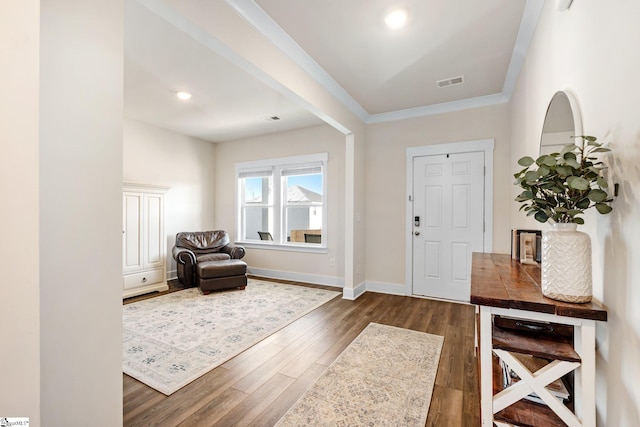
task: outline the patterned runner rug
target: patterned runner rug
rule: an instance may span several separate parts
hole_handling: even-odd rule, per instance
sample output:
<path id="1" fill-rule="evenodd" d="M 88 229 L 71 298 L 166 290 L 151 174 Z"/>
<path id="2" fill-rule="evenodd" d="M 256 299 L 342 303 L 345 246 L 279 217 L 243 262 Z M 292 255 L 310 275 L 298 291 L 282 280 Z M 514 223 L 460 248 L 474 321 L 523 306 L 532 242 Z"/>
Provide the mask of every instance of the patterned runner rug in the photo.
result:
<path id="1" fill-rule="evenodd" d="M 202 295 L 197 288 L 193 288 L 123 306 L 123 372 L 167 395 L 174 392 L 287 325 L 342 293 L 326 290 L 250 279 L 245 290 L 231 290 Z"/>
<path id="2" fill-rule="evenodd" d="M 275 426 L 425 426 L 444 337 L 375 323 L 370 323 L 361 333 L 340 355 L 317 381 L 293 406 Z"/>

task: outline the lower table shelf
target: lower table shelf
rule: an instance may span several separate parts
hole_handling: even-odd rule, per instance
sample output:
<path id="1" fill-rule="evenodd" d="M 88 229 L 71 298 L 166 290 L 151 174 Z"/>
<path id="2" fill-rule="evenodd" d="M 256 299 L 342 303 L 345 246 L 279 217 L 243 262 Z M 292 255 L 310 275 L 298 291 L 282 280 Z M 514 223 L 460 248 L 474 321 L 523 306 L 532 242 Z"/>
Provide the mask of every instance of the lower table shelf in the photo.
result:
<path id="1" fill-rule="evenodd" d="M 541 426 L 558 427 L 565 427 L 567 426 L 553 410 L 547 406 L 523 399 L 494 414 L 494 420 L 523 427 L 537 427 Z M 504 390 L 501 369 L 498 356 L 493 356 L 493 391 L 494 395 Z M 574 410 L 572 401 L 570 401 L 565 405 L 572 411 Z"/>

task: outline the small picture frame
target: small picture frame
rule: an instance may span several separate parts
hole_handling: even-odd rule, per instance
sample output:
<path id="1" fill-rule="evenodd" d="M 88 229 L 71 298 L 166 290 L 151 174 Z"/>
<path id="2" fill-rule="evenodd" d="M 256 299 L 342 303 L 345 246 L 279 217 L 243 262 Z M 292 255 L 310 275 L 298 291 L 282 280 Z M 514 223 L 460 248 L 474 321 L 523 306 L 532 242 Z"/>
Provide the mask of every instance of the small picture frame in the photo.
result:
<path id="1" fill-rule="evenodd" d="M 536 260 L 537 258 L 537 237 L 535 233 L 521 232 L 520 235 L 520 252 L 520 262 L 523 264 L 537 264 Z"/>
<path id="2" fill-rule="evenodd" d="M 515 260 L 522 262 L 523 258 L 528 264 L 530 254 L 525 254 L 521 256 L 521 235 L 525 233 L 535 235 L 534 239 L 533 260 L 539 264 L 541 261 L 541 242 L 542 234 L 541 230 L 529 229 L 511 229 L 511 257 Z M 530 237 L 527 237 L 527 242 L 531 242 Z"/>

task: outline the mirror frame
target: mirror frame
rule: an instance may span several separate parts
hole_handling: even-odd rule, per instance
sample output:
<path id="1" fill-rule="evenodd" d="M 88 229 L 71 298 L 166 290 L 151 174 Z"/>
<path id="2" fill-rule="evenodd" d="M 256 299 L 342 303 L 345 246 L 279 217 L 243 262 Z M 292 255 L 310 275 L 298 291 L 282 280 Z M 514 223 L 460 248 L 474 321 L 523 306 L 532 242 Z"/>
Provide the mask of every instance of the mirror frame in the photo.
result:
<path id="1" fill-rule="evenodd" d="M 573 119 L 573 135 L 578 136 L 583 135 L 583 129 L 580 108 L 576 96 L 569 90 L 566 89 L 555 92 L 548 104 L 543 123 L 541 133 L 539 147 L 539 155 L 543 154 L 542 151 L 544 135 L 545 134 L 544 129 L 547 122 L 552 105 L 557 96 L 564 95 L 568 99 Z M 553 147 L 556 145 L 548 145 Z M 571 142 L 567 142 L 568 145 Z M 563 146 L 567 144 L 562 144 Z"/>

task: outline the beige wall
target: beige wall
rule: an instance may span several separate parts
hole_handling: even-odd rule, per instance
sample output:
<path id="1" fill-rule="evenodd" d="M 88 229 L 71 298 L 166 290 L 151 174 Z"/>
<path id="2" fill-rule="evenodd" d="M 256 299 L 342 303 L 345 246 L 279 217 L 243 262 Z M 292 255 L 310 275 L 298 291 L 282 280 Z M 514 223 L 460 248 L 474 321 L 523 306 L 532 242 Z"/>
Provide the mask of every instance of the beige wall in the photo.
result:
<path id="1" fill-rule="evenodd" d="M 310 253 L 248 248 L 245 260 L 250 268 L 257 268 L 282 272 L 294 272 L 307 275 L 324 276 L 329 279 L 344 278 L 344 198 L 345 136 L 328 125 L 315 127 L 224 143 L 216 143 L 216 215 L 216 227 L 229 231 L 232 236 L 236 238 L 235 201 L 235 163 L 256 160 L 327 152 L 329 156 L 327 168 L 328 183 L 326 192 L 328 212 L 328 253 Z M 329 258 L 335 259 L 335 266 L 329 266 Z"/>
<path id="2" fill-rule="evenodd" d="M 608 309 L 609 321 L 598 326 L 597 382 L 596 386 L 598 426 L 640 426 L 640 313 L 640 190 L 640 123 L 638 109 L 640 58 L 638 53 L 640 2 L 628 0 L 622 0 L 614 3 L 601 1 L 574 1 L 568 12 L 555 12 L 554 3 L 547 1 L 510 106 L 513 148 L 511 165 L 522 155 L 536 153 L 544 116 L 549 101 L 556 90 L 569 89 L 575 93 L 581 107 L 584 133 L 596 136 L 615 150 L 609 161 L 612 180 L 621 184 L 621 194 L 614 202 L 612 215 L 600 216 L 594 213 L 585 217 L 587 224 L 583 227 L 592 237 L 594 270 L 594 294 Z M 516 203 L 511 203 L 513 226 L 520 226 L 525 223 Z"/>
<path id="3" fill-rule="evenodd" d="M 0 18 L 0 80 L 5 83 L 0 104 L 0 197 L 2 208 L 0 212 L 0 234 L 3 238 L 0 248 L 0 259 L 5 260 L 0 289 L 0 299 L 3 309 L 0 331 L 0 341 L 2 345 L 0 391 L 0 416 L 18 416 L 29 417 L 32 426 L 40 426 L 40 395 L 39 252 L 39 183 L 39 114 L 39 0 L 13 0 L 3 3 Z"/>
<path id="4" fill-rule="evenodd" d="M 0 79 L 6 82 L 0 105 L 0 139 L 3 153 L 0 169 L 0 195 L 12 208 L 2 210 L 2 234 L 7 245 L 0 245 L 2 255 L 10 267 L 4 273 L 1 299 L 4 307 L 0 336 L 3 347 L 0 395 L 0 416 L 29 417 L 31 426 L 52 425 L 87 426 L 122 425 L 121 322 L 121 272 L 122 74 L 122 2 L 68 1 L 46 2 L 12 0 L 4 3 L 0 21 Z"/>
<path id="5" fill-rule="evenodd" d="M 39 211 L 39 248 L 34 245 L 28 253 L 16 253 L 14 257 L 29 257 L 39 250 L 40 270 L 40 393 L 42 426 L 117 426 L 122 424 L 122 300 L 122 142 L 123 88 L 123 1 L 100 1 L 58 0 L 40 2 L 40 100 L 39 207 L 33 205 L 19 206 L 24 212 Z M 7 366 L 3 364 L 3 370 L 33 369 L 25 365 Z M 22 416 L 12 410 L 1 415 Z M 11 286 L 22 286 L 19 280 Z M 12 327 L 23 328 L 12 321 Z M 18 186 L 19 176 L 13 181 Z"/>
<path id="6" fill-rule="evenodd" d="M 171 253 L 176 233 L 183 231 L 212 230 L 215 226 L 214 206 L 215 192 L 215 144 L 195 138 L 182 135 L 150 125 L 131 120 L 125 120 L 123 142 L 123 181 L 170 187 L 165 196 L 165 231 L 167 250 L 167 272 L 170 278 L 176 278 L 176 266 Z"/>
<path id="7" fill-rule="evenodd" d="M 406 283 L 405 273 L 406 243 L 405 229 L 406 223 L 406 148 L 444 143 L 486 139 L 495 139 L 494 160 L 494 219 L 493 248 L 494 252 L 508 253 L 510 249 L 509 237 L 509 185 L 513 179 L 508 165 L 510 160 L 508 106 L 504 104 L 495 106 L 400 121 L 368 125 L 366 142 L 366 234 L 366 280 L 401 286 Z"/>

